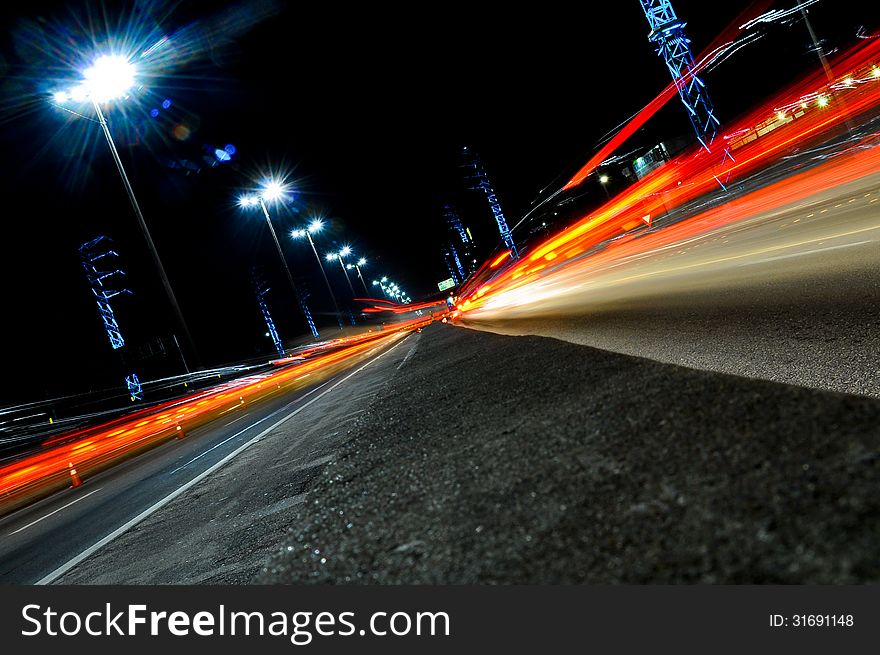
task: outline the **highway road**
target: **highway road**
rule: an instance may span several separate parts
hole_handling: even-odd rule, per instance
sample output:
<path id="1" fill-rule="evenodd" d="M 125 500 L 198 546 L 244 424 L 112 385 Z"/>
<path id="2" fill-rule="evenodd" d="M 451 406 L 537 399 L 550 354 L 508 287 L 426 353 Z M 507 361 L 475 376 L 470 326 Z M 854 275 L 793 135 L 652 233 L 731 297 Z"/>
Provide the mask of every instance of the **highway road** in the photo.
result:
<path id="1" fill-rule="evenodd" d="M 536 336 L 505 336 L 434 323 L 419 335 L 418 346 L 353 426 L 344 445 L 307 492 L 303 507 L 256 581 L 264 583 L 315 584 L 347 582 L 381 584 L 821 583 L 846 584 L 879 581 L 876 518 L 880 509 L 880 401 L 677 366 Z"/>
<path id="2" fill-rule="evenodd" d="M 332 379 L 243 414 L 239 424 L 206 428 L 2 521 L 4 581 L 52 581 L 63 584 L 430 583 L 856 583 L 876 580 L 877 447 L 880 400 L 808 389 L 671 365 L 540 337 L 509 337 L 435 323 Z M 215 470 L 216 464 L 262 434 L 260 439 Z M 219 445 L 245 427 L 249 432 Z"/>
<path id="3" fill-rule="evenodd" d="M 582 260 L 569 271 L 564 268 L 519 291 L 501 295 L 484 308 L 461 315 L 463 325 L 510 335 L 542 335 L 669 363 L 835 391 L 880 397 L 880 174 L 874 174 L 711 229 L 692 229 L 686 221 L 610 247 Z M 664 237 L 676 229 L 682 234 L 674 238 Z"/>
<path id="4" fill-rule="evenodd" d="M 386 347 L 375 350 L 367 360 L 317 383 L 259 404 L 246 405 L 205 426 L 189 431 L 185 438 L 168 442 L 144 454 L 86 480 L 82 486 L 66 490 L 0 519 L 0 583 L 50 583 L 77 565 L 85 566 L 92 557 L 206 478 L 217 475 L 248 448 L 282 430 L 293 439 L 292 456 L 302 456 L 302 449 L 308 454 L 312 445 L 302 436 L 322 422 L 309 423 L 300 413 L 328 402 L 328 396 L 347 392 L 356 381 L 370 389 L 381 382 L 382 377 L 371 377 L 375 362 L 390 350 Z M 147 554 L 128 551 L 126 556 L 142 562 Z M 178 553 L 168 563 L 175 564 L 192 553 Z M 183 529 L 175 529 L 173 535 L 165 531 L 165 536 L 176 539 Z M 393 351 L 401 342 L 396 340 L 389 348 Z M 112 575 L 113 570 L 103 570 L 104 575 Z M 150 581 L 156 581 L 154 569 Z M 267 502 L 261 491 L 261 501 Z"/>

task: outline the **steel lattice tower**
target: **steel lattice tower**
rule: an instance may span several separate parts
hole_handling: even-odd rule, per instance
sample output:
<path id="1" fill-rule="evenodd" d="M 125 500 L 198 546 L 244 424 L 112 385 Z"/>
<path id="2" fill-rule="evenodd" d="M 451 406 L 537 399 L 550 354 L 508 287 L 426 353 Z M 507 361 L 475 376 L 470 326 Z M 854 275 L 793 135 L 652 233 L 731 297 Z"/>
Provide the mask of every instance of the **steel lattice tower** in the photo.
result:
<path id="1" fill-rule="evenodd" d="M 468 233 L 462 222 L 460 217 L 454 207 L 450 204 L 445 204 L 443 207 L 443 215 L 446 220 L 448 228 L 457 235 L 463 244 L 469 244 L 470 240 Z"/>
<path id="2" fill-rule="evenodd" d="M 451 277 L 457 286 L 462 283 L 467 277 L 463 268 L 461 267 L 457 252 L 452 244 L 448 243 L 446 248 L 443 252 L 444 260 Z"/>
<path id="3" fill-rule="evenodd" d="M 450 236 L 449 248 L 451 252 L 447 254 L 453 257 L 456 269 L 459 271 L 458 276 L 462 282 L 476 270 L 477 264 L 474 255 L 474 242 L 468 230 L 462 222 L 458 213 L 452 204 L 446 203 L 443 207 L 443 215 L 446 220 Z M 462 257 L 458 256 L 461 249 Z"/>
<path id="4" fill-rule="evenodd" d="M 509 229 L 500 204 L 489 180 L 488 176 L 478 155 L 464 147 L 464 153 L 467 159 L 466 166 L 473 168 L 474 172 L 470 177 L 476 182 L 473 189 L 482 190 L 485 194 L 491 210 L 498 226 L 501 237 L 506 247 L 511 253 L 512 259 L 518 259 L 519 255 L 511 233 Z"/>
<path id="5" fill-rule="evenodd" d="M 261 275 L 255 267 L 252 271 L 252 280 L 257 300 L 269 334 L 276 349 L 280 357 L 284 357 L 285 351 L 267 304 L 265 298 L 270 289 Z"/>
<path id="6" fill-rule="evenodd" d="M 639 0 L 651 29 L 647 38 L 657 46 L 657 53 L 664 58 L 699 141 L 708 150 L 716 135 L 720 122 L 714 114 L 714 109 L 704 83 L 694 72 L 694 61 L 684 29 L 687 24 L 678 18 L 670 0 Z"/>
<path id="7" fill-rule="evenodd" d="M 310 310 L 306 302 L 310 295 L 308 291 L 300 291 L 300 297 L 301 307 L 304 313 L 311 332 L 316 341 L 319 337 L 319 334 L 314 321 Z"/>
<path id="8" fill-rule="evenodd" d="M 113 350 L 117 350 L 125 346 L 125 342 L 116 319 L 114 311 L 110 303 L 110 299 L 121 294 L 132 294 L 127 288 L 112 288 L 105 283 L 108 278 L 125 275 L 121 269 L 109 270 L 104 269 L 104 258 L 118 257 L 117 253 L 110 248 L 110 239 L 104 236 L 100 236 L 79 246 L 80 259 L 97 305 L 99 314 Z M 126 387 L 133 401 L 143 399 L 144 395 L 141 383 L 136 373 L 125 376 Z"/>
<path id="9" fill-rule="evenodd" d="M 457 251 L 454 245 L 450 243 L 450 249 L 452 258 L 454 262 L 460 278 L 463 282 L 467 276 L 464 269 Z"/>

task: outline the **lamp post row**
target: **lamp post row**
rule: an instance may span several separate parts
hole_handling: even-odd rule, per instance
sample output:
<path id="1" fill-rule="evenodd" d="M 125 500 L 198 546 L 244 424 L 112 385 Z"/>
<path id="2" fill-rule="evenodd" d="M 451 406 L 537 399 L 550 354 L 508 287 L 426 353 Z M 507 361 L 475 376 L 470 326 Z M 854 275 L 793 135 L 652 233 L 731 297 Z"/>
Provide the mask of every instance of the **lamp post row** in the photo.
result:
<path id="1" fill-rule="evenodd" d="M 112 54 L 98 57 L 91 66 L 83 71 L 83 79 L 68 90 L 57 91 L 53 95 L 54 102 L 60 105 L 88 103 L 92 108 L 104 135 L 161 281 L 163 288 L 192 355 L 198 363 L 198 352 L 128 177 L 116 147 L 105 115 L 101 105 L 126 96 L 135 85 L 136 69 L 127 57 Z M 242 196 L 239 200 L 240 206 L 247 208 L 259 206 L 265 218 L 289 282 L 298 302 L 304 307 L 304 300 L 294 281 L 272 222 L 267 203 L 281 198 L 285 191 L 282 184 L 274 180 L 269 180 L 258 193 Z M 311 234 L 320 230 L 323 224 L 317 218 L 306 228 L 292 231 L 291 236 L 295 238 L 306 237 L 319 264 L 320 269 L 332 301 L 340 328 L 342 321 L 338 303 Z M 354 297 L 355 293 L 347 269 L 355 268 L 366 292 L 367 288 L 360 269 L 367 261 L 362 258 L 354 265 L 345 263 L 343 258 L 351 254 L 351 249 L 347 246 L 336 253 L 328 253 L 328 259 L 338 259 Z"/>
<path id="2" fill-rule="evenodd" d="M 262 209 L 289 281 L 291 286 L 299 301 L 302 302 L 300 293 L 294 282 L 271 220 L 266 201 L 273 201 L 281 199 L 285 192 L 284 185 L 274 180 L 269 180 L 264 185 L 262 189 L 254 193 L 240 196 L 238 202 L 241 207 L 246 209 L 258 206 Z M 298 239 L 305 237 L 308 241 L 317 261 L 334 306 L 339 326 L 343 327 L 340 309 L 325 269 L 317 250 L 312 234 L 320 231 L 323 227 L 323 222 L 319 219 L 314 219 L 307 227 L 291 230 L 291 237 Z M 346 264 L 344 259 L 352 254 L 350 246 L 345 246 L 340 251 L 327 253 L 325 257 L 327 261 L 338 261 L 351 291 L 352 297 L 356 296 L 348 271 L 355 269 L 367 295 L 369 294 L 360 267 L 367 263 L 366 258 L 361 258 L 354 264 Z"/>

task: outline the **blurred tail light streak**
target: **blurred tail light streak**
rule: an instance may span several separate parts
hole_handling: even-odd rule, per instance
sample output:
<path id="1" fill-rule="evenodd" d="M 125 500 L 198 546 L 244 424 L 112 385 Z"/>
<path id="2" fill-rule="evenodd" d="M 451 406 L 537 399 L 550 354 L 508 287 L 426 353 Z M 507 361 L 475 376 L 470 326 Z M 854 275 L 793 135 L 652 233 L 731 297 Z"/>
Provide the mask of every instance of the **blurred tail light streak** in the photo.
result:
<path id="1" fill-rule="evenodd" d="M 56 436 L 46 441 L 39 451 L 0 466 L 0 515 L 67 487 L 77 487 L 87 478 L 124 460 L 174 438 L 182 438 L 194 429 L 244 405 L 262 401 L 303 386 L 303 379 L 310 378 L 309 383 L 331 375 L 367 357 L 376 350 L 431 322 L 431 316 L 396 323 L 385 331 L 373 332 L 335 340 L 317 347 L 305 355 L 288 361 L 278 360 L 279 370 L 233 380 L 182 398 L 152 406 L 103 424 Z"/>
<path id="2" fill-rule="evenodd" d="M 528 303 L 546 293 L 533 284 L 575 263 L 575 258 L 596 246 L 635 229 L 646 229 L 646 225 L 670 210 L 718 189 L 718 178 L 735 181 L 756 172 L 801 148 L 807 147 L 846 128 L 847 121 L 880 106 L 880 78 L 874 74 L 880 54 L 880 38 L 860 42 L 837 56 L 832 64 L 835 80 L 830 83 L 824 71 L 814 72 L 731 124 L 719 139 L 727 140 L 727 148 L 715 148 L 713 152 L 693 147 L 653 171 L 597 209 L 551 237 L 523 252 L 521 260 L 491 270 L 498 259 L 482 267 L 461 290 L 457 308 L 464 313 L 507 303 Z M 665 228 L 652 235 L 631 242 L 632 247 L 643 248 L 662 240 L 679 238 L 694 231 L 708 231 L 719 225 L 812 193 L 880 170 L 878 148 L 866 150 L 853 147 L 848 155 L 736 199 L 719 208 Z M 491 283 L 492 291 L 487 293 L 486 283 Z"/>

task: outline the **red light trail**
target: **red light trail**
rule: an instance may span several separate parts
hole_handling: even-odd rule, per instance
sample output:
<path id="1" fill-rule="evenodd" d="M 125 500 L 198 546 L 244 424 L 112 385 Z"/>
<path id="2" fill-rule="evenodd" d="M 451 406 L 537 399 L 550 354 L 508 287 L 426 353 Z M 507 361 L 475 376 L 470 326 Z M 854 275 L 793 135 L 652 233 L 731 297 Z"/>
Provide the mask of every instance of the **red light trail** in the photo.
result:
<path id="1" fill-rule="evenodd" d="M 81 481 L 117 463 L 174 438 L 182 438 L 186 432 L 243 407 L 313 383 L 366 358 L 376 350 L 431 322 L 431 317 L 401 321 L 386 330 L 334 340 L 292 359 L 275 361 L 281 368 L 272 372 L 246 376 L 178 399 L 161 403 L 99 425 L 56 436 L 46 441 L 38 452 L 0 466 L 0 515 L 68 486 L 77 486 Z"/>
<path id="2" fill-rule="evenodd" d="M 675 83 L 670 83 L 662 92 L 627 122 L 622 129 L 594 154 L 562 188 L 568 190 L 579 185 L 604 161 L 634 134 L 670 100 L 677 95 L 678 89 Z M 695 75 L 699 75 L 703 69 L 713 61 L 712 54 L 722 43 L 730 41 L 741 25 L 747 21 L 747 17 L 753 17 L 766 11 L 769 6 L 773 4 L 772 0 L 761 0 L 754 2 L 735 19 L 696 59 L 697 64 L 688 77 L 683 78 L 685 82 Z"/>
<path id="3" fill-rule="evenodd" d="M 728 184 L 754 173 L 799 148 L 804 148 L 845 128 L 847 121 L 880 106 L 880 71 L 876 63 L 880 55 L 880 39 L 870 39 L 838 55 L 833 63 L 834 81 L 828 81 L 824 71 L 811 74 L 772 100 L 763 104 L 732 124 L 716 143 L 726 143 L 729 154 L 719 147 L 712 152 L 695 146 L 653 171 L 594 211 L 550 238 L 530 248 L 519 261 L 509 262 L 491 277 L 485 267 L 462 289 L 458 302 L 458 311 L 473 311 L 510 293 L 558 271 L 595 246 L 646 225 L 658 216 L 718 189 L 721 180 Z M 740 217 L 766 208 L 771 198 L 773 203 L 790 202 L 799 193 L 815 192 L 824 185 L 835 185 L 878 170 L 880 164 L 870 150 L 850 154 L 847 168 L 840 168 L 840 163 L 827 163 L 805 173 L 728 203 L 723 209 L 730 217 L 735 207 Z M 686 229 L 711 230 L 720 214 L 710 212 L 683 222 L 690 227 L 671 226 L 660 231 L 672 240 Z M 525 303 L 530 294 L 522 293 L 515 296 Z M 654 241 L 638 238 L 639 247 Z"/>

